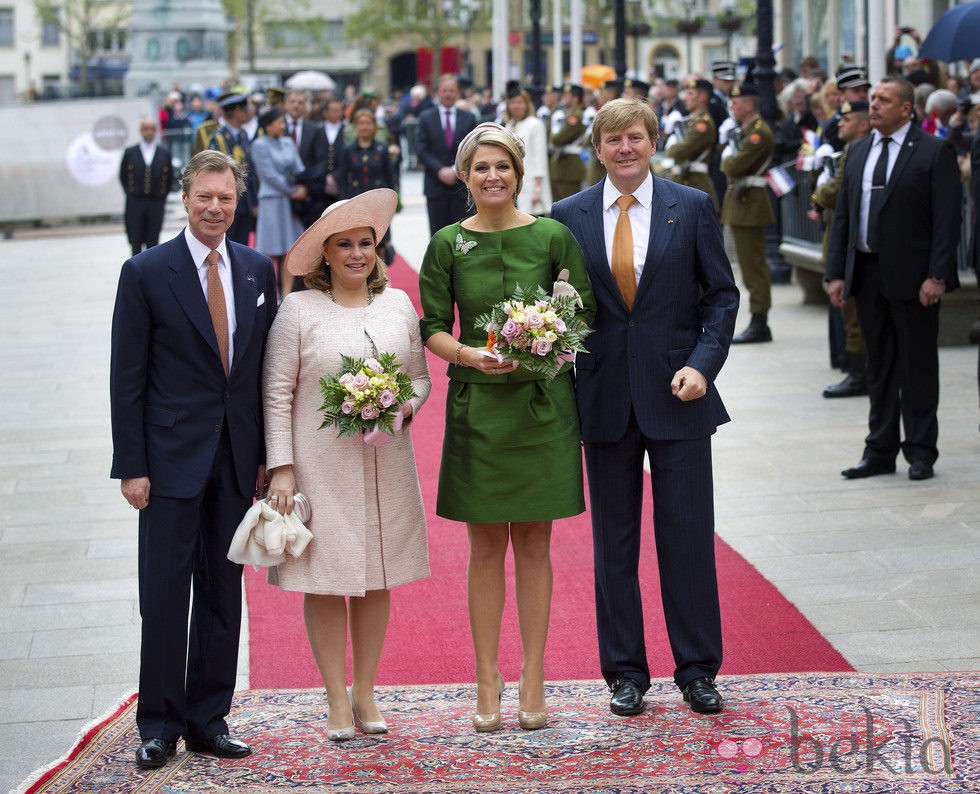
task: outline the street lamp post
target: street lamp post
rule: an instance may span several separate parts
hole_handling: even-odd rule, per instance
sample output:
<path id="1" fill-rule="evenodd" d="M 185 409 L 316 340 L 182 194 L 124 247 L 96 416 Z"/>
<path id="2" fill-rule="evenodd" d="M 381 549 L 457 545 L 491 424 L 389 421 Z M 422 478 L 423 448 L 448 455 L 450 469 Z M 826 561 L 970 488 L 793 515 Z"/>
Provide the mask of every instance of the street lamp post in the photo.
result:
<path id="1" fill-rule="evenodd" d="M 25 51 L 23 57 L 26 76 L 26 83 L 24 93 L 24 97 L 29 101 L 31 98 L 31 84 L 32 80 L 31 67 L 32 55 L 30 51 Z"/>
<path id="2" fill-rule="evenodd" d="M 757 7 L 757 48 L 754 81 L 760 93 L 760 115 L 771 127 L 776 121 L 778 114 L 776 102 L 774 82 L 775 74 L 775 59 L 772 52 L 773 34 L 773 7 L 772 0 L 759 0 Z"/>
<path id="3" fill-rule="evenodd" d="M 530 0 L 531 46 L 530 61 L 531 81 L 530 92 L 535 103 L 539 103 L 543 88 L 541 84 L 541 75 L 542 51 L 540 18 L 541 14 L 541 0 Z"/>
<path id="4" fill-rule="evenodd" d="M 615 0 L 614 7 L 614 61 L 613 66 L 617 74 L 617 78 L 621 80 L 625 78 L 626 68 L 625 35 L 626 24 L 625 19 L 625 0 Z"/>

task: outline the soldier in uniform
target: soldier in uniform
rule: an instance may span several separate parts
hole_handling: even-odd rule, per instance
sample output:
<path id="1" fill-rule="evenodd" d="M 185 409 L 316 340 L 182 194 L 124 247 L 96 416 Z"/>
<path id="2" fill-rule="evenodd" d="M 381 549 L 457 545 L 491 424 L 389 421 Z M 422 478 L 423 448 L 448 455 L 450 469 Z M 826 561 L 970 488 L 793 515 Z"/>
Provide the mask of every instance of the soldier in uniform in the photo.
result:
<path id="1" fill-rule="evenodd" d="M 826 223 L 823 239 L 823 258 L 826 263 L 833 213 L 837 203 L 847 151 L 846 144 L 870 134 L 869 103 L 865 101 L 858 101 L 853 103 L 845 102 L 840 107 L 839 135 L 845 143 L 845 150 L 835 158 L 828 158 L 818 184 L 811 197 L 812 209 L 807 215 L 813 220 L 825 219 Z M 845 302 L 840 311 L 845 333 L 845 351 L 847 355 L 848 368 L 846 377 L 837 384 L 828 385 L 823 392 L 825 399 L 867 395 L 866 368 L 867 360 L 866 351 L 859 324 L 855 299 L 851 297 Z"/>
<path id="2" fill-rule="evenodd" d="M 729 114 L 729 99 L 736 82 L 736 62 L 728 60 L 712 62 L 711 79 L 713 89 L 708 109 L 716 127 L 718 139 L 718 147 L 711 159 L 709 170 L 712 181 L 719 196 L 723 195 L 727 185 L 727 180 L 720 168 L 720 153 L 728 142 L 728 133 L 737 126 Z"/>
<path id="3" fill-rule="evenodd" d="M 244 93 L 228 92 L 216 98 L 223 115 L 222 123 L 212 136 L 208 144 L 208 149 L 217 150 L 232 157 L 246 168 L 246 191 L 239 199 L 235 213 L 235 221 L 225 234 L 231 239 L 243 245 L 249 245 L 249 235 L 254 230 L 258 207 L 257 196 L 258 190 L 257 177 L 252 167 L 250 153 L 250 142 L 247 134 L 242 127 L 248 116 L 248 98 Z"/>
<path id="4" fill-rule="evenodd" d="M 574 84 L 566 84 L 563 89 L 563 101 L 565 116 L 561 127 L 551 136 L 554 149 L 550 163 L 550 171 L 553 197 L 555 201 L 572 196 L 582 190 L 582 183 L 586 176 L 586 168 L 582 153 L 588 145 L 586 135 L 587 131 L 583 122 L 583 111 L 582 104 L 584 93 L 581 86 Z"/>
<path id="5" fill-rule="evenodd" d="M 121 160 L 119 178 L 126 196 L 125 211 L 125 226 L 133 257 L 144 249 L 158 244 L 164 218 L 166 199 L 176 180 L 170 151 L 157 142 L 158 123 L 153 117 L 146 117 L 140 123 L 141 142 L 126 149 Z"/>
<path id="6" fill-rule="evenodd" d="M 858 102 L 867 102 L 870 85 L 865 69 L 861 66 L 851 65 L 841 68 L 836 74 L 836 85 L 841 94 L 843 102 L 853 103 Z M 838 153 L 844 149 L 845 141 L 839 136 L 838 129 L 841 117 L 839 108 L 825 125 L 822 135 L 822 142 L 829 143 Z"/>
<path id="7" fill-rule="evenodd" d="M 709 167 L 717 139 L 717 130 L 708 109 L 712 86 L 707 80 L 692 78 L 687 82 L 683 97 L 688 114 L 676 137 L 676 141 L 667 148 L 666 155 L 675 161 L 667 175 L 674 181 L 703 191 L 710 195 L 717 211 L 719 204 L 714 185 L 709 175 Z"/>
<path id="8" fill-rule="evenodd" d="M 721 222 L 731 226 L 739 267 L 750 298 L 751 322 L 747 329 L 733 338 L 733 343 L 755 343 L 772 341 L 772 335 L 768 323 L 768 312 L 771 306 L 771 275 L 765 256 L 765 227 L 775 222 L 774 215 L 765 176 L 774 152 L 774 139 L 771 130 L 759 115 L 759 90 L 748 83 L 732 89 L 731 113 L 738 125 L 729 138 L 729 145 L 721 159 L 721 170 L 730 178 L 722 207 Z"/>

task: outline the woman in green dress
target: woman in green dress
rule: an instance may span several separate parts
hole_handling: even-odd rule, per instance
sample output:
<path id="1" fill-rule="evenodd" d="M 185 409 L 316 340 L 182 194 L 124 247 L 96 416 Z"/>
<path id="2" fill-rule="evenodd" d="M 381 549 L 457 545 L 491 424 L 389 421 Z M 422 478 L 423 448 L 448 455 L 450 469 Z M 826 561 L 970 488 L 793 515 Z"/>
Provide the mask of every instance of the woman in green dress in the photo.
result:
<path id="1" fill-rule="evenodd" d="M 514 294 L 516 285 L 542 287 L 551 294 L 558 273 L 565 268 L 584 305 L 578 315 L 590 324 L 595 307 L 580 248 L 571 233 L 560 223 L 518 211 L 515 203 L 523 178 L 523 142 L 500 125 L 488 122 L 478 126 L 460 143 L 455 166 L 475 205 L 476 215 L 438 231 L 430 242 L 421 267 L 422 334 L 430 351 L 449 362 L 445 437 L 440 472 L 437 515 L 467 523 L 470 551 L 467 576 L 469 613 L 476 660 L 477 704 L 473 725 L 478 732 L 496 730 L 501 727 L 500 702 L 505 682 L 498 669 L 498 652 L 505 593 L 505 560 L 508 544 L 513 548 L 518 619 L 523 651 L 518 720 L 525 730 L 544 727 L 547 721 L 544 685 L 544 657 L 552 591 L 550 548 L 552 521 L 584 512 L 583 480 L 578 421 L 569 364 L 552 381 L 487 354 L 485 330 L 475 328 L 473 319 Z M 458 341 L 452 334 L 457 311 L 461 330 Z"/>

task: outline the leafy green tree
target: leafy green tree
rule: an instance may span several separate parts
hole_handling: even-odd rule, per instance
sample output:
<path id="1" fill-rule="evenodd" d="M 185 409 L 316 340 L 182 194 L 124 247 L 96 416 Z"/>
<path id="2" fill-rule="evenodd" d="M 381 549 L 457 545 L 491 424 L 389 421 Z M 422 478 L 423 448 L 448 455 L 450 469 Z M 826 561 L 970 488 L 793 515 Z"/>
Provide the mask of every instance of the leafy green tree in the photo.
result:
<path id="1" fill-rule="evenodd" d="M 131 16 L 129 3 L 109 2 L 102 0 L 34 0 L 34 7 L 41 20 L 56 27 L 78 59 L 79 67 L 79 85 L 83 94 L 87 94 L 89 89 L 88 67 L 90 61 L 98 51 L 98 34 L 111 36 L 125 26 Z"/>

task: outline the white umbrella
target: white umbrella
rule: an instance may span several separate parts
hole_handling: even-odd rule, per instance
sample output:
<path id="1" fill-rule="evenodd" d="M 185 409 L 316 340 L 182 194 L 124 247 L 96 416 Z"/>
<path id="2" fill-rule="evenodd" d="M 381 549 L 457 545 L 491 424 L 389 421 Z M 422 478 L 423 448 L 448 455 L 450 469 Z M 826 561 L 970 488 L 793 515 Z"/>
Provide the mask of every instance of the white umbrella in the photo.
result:
<path id="1" fill-rule="evenodd" d="M 318 91 L 336 90 L 337 86 L 334 80 L 324 73 L 319 71 L 311 70 L 301 71 L 296 73 L 286 80 L 285 87 L 292 89 Z"/>

